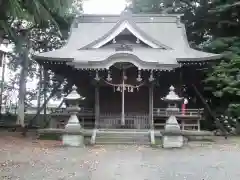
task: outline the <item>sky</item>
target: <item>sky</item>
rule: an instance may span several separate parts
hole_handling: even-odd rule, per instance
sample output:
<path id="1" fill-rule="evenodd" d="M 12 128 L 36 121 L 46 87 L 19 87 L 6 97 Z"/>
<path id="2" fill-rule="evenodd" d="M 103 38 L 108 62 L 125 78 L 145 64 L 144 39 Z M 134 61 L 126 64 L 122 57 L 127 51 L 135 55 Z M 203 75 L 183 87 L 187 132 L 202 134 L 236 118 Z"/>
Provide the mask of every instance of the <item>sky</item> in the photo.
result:
<path id="1" fill-rule="evenodd" d="M 86 0 L 83 5 L 83 7 L 84 13 L 89 14 L 119 14 L 123 11 L 126 6 L 126 0 Z"/>

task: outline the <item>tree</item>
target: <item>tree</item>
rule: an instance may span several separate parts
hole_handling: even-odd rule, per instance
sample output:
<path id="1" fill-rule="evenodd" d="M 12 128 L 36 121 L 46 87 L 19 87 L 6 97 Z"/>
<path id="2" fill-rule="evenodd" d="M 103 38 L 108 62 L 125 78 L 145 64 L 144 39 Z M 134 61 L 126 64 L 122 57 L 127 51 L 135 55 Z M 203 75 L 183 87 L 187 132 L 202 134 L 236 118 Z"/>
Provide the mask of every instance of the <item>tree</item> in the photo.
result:
<path id="1" fill-rule="evenodd" d="M 63 17 L 67 11 L 67 9 L 72 2 L 69 0 L 68 1 L 62 0 L 56 0 L 52 1 L 44 0 L 11 0 L 5 1 L 1 0 L 0 3 L 0 18 L 1 16 L 0 25 L 0 37 L 3 39 L 4 36 L 15 38 L 16 38 L 16 34 L 12 29 L 12 23 L 16 21 L 17 20 L 25 20 L 32 23 L 34 25 L 41 25 L 50 21 L 55 24 L 58 24 L 55 17 L 53 16 L 58 16 Z"/>
<path id="2" fill-rule="evenodd" d="M 225 56 L 221 62 L 215 66 L 213 68 L 207 75 L 207 79 L 205 81 L 207 86 L 206 88 L 212 92 L 215 98 L 213 99 L 220 110 L 220 113 L 232 116 L 235 118 L 240 117 L 240 72 L 240 34 L 239 30 L 240 26 L 239 20 L 240 16 L 240 4 L 237 0 L 222 2 L 224 1 L 216 1 L 211 7 L 215 7 L 209 11 L 209 16 L 212 21 L 211 28 L 212 38 L 212 42 L 205 45 L 205 48 L 209 51 L 217 53 L 224 53 Z"/>
<path id="3" fill-rule="evenodd" d="M 10 39 L 14 42 L 17 54 L 17 58 L 21 61 L 17 63 L 21 66 L 21 70 L 19 84 L 19 97 L 18 114 L 17 123 L 24 127 L 24 114 L 26 94 L 26 81 L 28 73 L 30 61 L 30 55 L 29 51 L 33 49 L 32 46 L 32 41 L 31 37 L 34 36 L 34 31 L 48 28 L 54 26 L 57 31 L 55 32 L 59 32 L 59 25 L 66 26 L 65 15 L 68 13 L 69 1 L 57 0 L 52 2 L 45 0 L 32 0 L 22 1 L 10 0 L 8 1 L 0 1 L 0 12 L 2 20 L 0 22 L 0 37 L 3 39 L 4 36 Z"/>

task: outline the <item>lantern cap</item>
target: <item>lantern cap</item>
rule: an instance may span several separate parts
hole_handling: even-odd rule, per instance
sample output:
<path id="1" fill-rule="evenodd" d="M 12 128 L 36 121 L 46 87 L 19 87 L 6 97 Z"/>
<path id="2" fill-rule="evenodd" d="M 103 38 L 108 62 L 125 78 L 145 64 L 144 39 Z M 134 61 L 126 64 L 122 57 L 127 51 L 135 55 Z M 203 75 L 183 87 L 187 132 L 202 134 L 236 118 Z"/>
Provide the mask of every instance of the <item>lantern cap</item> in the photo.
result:
<path id="1" fill-rule="evenodd" d="M 175 92 L 175 90 L 174 86 L 170 86 L 169 91 L 170 89 L 170 91 L 167 96 L 163 97 L 162 100 L 167 101 L 179 101 L 183 100 L 183 97 L 179 97 Z"/>
<path id="2" fill-rule="evenodd" d="M 74 85 L 72 88 L 72 89 L 71 93 L 66 96 L 65 99 L 66 100 L 84 100 L 85 98 L 86 97 L 82 97 L 77 91 L 77 87 Z"/>

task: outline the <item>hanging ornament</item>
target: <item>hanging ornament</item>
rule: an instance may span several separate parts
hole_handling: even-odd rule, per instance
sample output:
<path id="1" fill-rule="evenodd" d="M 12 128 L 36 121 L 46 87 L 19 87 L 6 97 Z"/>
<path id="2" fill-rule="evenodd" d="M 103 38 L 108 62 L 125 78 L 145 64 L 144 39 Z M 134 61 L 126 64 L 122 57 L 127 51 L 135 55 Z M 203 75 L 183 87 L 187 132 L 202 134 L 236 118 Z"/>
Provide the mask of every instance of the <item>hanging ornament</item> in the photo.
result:
<path id="1" fill-rule="evenodd" d="M 138 72 L 138 76 L 137 81 L 140 82 L 142 81 L 141 75 L 141 71 L 139 70 Z"/>
<path id="2" fill-rule="evenodd" d="M 139 87 L 137 87 L 137 91 L 139 91 Z"/>
<path id="3" fill-rule="evenodd" d="M 150 83 L 151 82 L 155 80 L 153 76 L 153 71 L 151 71 L 149 79 Z"/>
<path id="4" fill-rule="evenodd" d="M 139 44 L 140 44 L 140 41 L 137 37 L 136 43 Z"/>
<path id="5" fill-rule="evenodd" d="M 133 86 L 131 89 L 131 92 L 134 92 Z"/>
<path id="6" fill-rule="evenodd" d="M 100 79 L 98 71 L 96 71 L 95 81 L 96 79 L 96 81 L 100 81 Z"/>
<path id="7" fill-rule="evenodd" d="M 112 81 L 111 75 L 109 70 L 108 72 L 107 81 L 110 81 L 108 82 Z"/>
<path id="8" fill-rule="evenodd" d="M 113 87 L 113 91 L 116 92 L 115 87 Z"/>
<path id="9" fill-rule="evenodd" d="M 121 89 L 118 85 L 117 91 L 121 91 Z"/>

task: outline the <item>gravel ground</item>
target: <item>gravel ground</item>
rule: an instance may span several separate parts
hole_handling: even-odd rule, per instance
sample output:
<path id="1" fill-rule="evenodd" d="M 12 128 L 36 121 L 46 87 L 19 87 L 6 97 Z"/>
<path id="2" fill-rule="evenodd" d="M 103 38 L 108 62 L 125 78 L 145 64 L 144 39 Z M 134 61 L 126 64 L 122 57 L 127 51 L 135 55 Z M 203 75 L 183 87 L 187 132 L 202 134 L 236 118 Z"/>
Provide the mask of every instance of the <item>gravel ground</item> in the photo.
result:
<path id="1" fill-rule="evenodd" d="M 240 173 L 239 168 L 240 153 L 238 140 L 219 141 L 216 143 L 192 143 L 181 149 L 166 150 L 159 148 L 153 148 L 141 146 L 102 146 L 88 147 L 83 149 L 77 148 L 67 148 L 61 147 L 61 142 L 51 141 L 35 141 L 28 139 L 24 139 L 13 137 L 7 137 L 5 136 L 0 138 L 0 180 L 10 179 L 13 180 L 72 180 L 162 180 L 239 180 Z"/>

